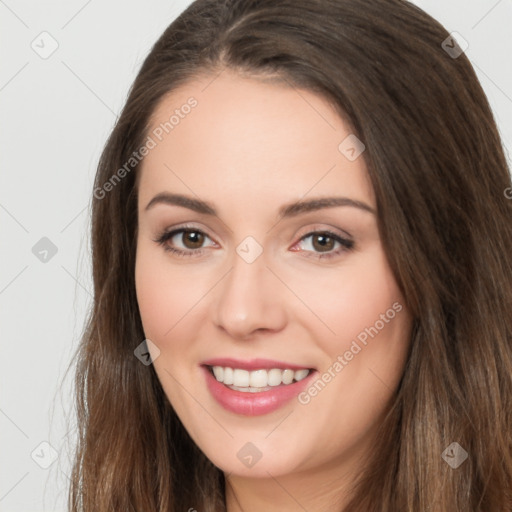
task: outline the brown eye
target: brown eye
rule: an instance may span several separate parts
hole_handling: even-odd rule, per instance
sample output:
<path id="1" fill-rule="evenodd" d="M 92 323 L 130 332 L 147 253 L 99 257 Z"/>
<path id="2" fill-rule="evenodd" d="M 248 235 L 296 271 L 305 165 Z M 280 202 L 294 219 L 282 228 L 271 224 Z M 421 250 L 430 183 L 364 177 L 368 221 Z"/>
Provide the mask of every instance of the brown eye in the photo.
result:
<path id="1" fill-rule="evenodd" d="M 333 249 L 336 242 L 334 239 L 326 234 L 320 233 L 321 234 L 316 234 L 312 236 L 313 243 L 312 244 L 314 248 L 320 252 L 327 252 Z"/>
<path id="2" fill-rule="evenodd" d="M 352 250 L 354 246 L 354 241 L 350 239 L 344 238 L 336 234 L 329 231 L 315 231 L 303 236 L 300 241 L 300 245 L 303 245 L 304 253 L 310 253 L 305 256 L 320 259 L 329 258 L 339 256 L 344 252 Z"/>
<path id="3" fill-rule="evenodd" d="M 183 227 L 169 231 L 165 231 L 162 233 L 154 241 L 163 247 L 165 251 L 171 252 L 176 256 L 182 257 L 187 256 L 201 256 L 207 247 L 208 246 L 203 247 L 207 238 L 211 242 L 211 238 L 200 230 L 192 226 L 190 227 Z"/>
<path id="4" fill-rule="evenodd" d="M 186 248 L 191 249 L 198 249 L 203 245 L 205 237 L 204 234 L 198 231 L 186 230 L 182 230 L 182 242 Z"/>

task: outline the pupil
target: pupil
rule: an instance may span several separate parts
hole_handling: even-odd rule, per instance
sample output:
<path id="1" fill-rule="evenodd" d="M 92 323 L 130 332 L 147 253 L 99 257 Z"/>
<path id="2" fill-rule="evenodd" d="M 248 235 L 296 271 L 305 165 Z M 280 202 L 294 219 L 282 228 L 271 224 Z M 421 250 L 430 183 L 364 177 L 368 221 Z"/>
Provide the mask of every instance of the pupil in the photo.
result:
<path id="1" fill-rule="evenodd" d="M 333 248 L 331 247 L 333 240 L 331 237 L 324 235 L 317 235 L 314 240 L 323 240 L 320 244 L 320 248 L 325 250 L 326 249 L 328 250 Z M 331 241 L 331 244 L 327 243 Z"/>
<path id="2" fill-rule="evenodd" d="M 191 248 L 196 248 L 202 245 L 202 235 L 196 232 L 190 231 L 191 232 L 186 232 L 186 239 L 193 247 Z"/>

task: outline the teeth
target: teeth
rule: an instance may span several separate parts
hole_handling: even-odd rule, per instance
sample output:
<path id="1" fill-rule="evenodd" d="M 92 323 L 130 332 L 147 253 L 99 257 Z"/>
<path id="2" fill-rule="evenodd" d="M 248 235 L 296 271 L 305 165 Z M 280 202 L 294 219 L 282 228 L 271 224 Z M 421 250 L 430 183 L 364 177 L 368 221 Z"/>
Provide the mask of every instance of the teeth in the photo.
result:
<path id="1" fill-rule="evenodd" d="M 262 370 L 251 371 L 249 374 L 249 379 L 250 387 L 255 388 L 260 388 L 268 386 L 268 378 L 267 371 L 262 369 Z"/>
<path id="2" fill-rule="evenodd" d="M 294 377 L 294 371 L 289 369 L 285 369 L 283 372 L 282 377 L 282 383 L 285 384 L 289 384 L 293 381 Z"/>
<path id="3" fill-rule="evenodd" d="M 220 382 L 224 382 L 224 368 L 219 366 L 215 366 L 214 368 L 213 366 L 213 372 L 216 379 Z"/>
<path id="4" fill-rule="evenodd" d="M 216 379 L 220 381 L 218 382 L 223 382 L 227 385 L 232 385 L 234 381 L 233 378 L 233 373 L 234 373 L 232 368 L 227 367 L 225 368 L 224 369 L 224 373 L 223 380 Z"/>
<path id="5" fill-rule="evenodd" d="M 276 368 L 268 370 L 262 369 L 251 371 L 240 369 L 233 369 L 229 367 L 213 366 L 213 373 L 217 381 L 223 383 L 236 390 L 250 392 L 254 392 L 268 390 L 275 386 L 291 384 L 294 381 L 298 382 L 306 377 L 311 372 L 307 368 L 295 371 L 291 369 L 280 369 Z"/>
<path id="6" fill-rule="evenodd" d="M 271 386 L 277 386 L 281 384 L 282 380 L 282 370 L 278 369 L 272 369 L 267 372 L 268 378 L 268 385 Z"/>
<path id="7" fill-rule="evenodd" d="M 247 387 L 249 386 L 250 378 L 250 374 L 248 371 L 240 369 L 234 369 L 233 372 L 233 385 L 234 385 L 238 387 Z"/>

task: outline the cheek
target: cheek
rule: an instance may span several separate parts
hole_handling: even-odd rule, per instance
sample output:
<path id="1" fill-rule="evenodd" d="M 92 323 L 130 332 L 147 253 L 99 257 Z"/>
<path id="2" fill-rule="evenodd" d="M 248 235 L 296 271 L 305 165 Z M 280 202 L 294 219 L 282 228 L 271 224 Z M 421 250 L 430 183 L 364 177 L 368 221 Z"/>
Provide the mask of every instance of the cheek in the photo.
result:
<path id="1" fill-rule="evenodd" d="M 151 264 L 151 260 L 144 253 L 144 251 L 138 251 L 135 272 L 135 280 L 137 299 L 142 322 L 146 337 L 153 340 L 161 337 L 162 333 L 165 332 L 165 310 L 171 310 L 168 303 L 169 299 L 165 292 L 166 288 L 163 282 L 164 276 L 158 274 L 158 268 Z"/>
<path id="2" fill-rule="evenodd" d="M 410 337 L 411 317 L 382 251 L 377 249 L 367 253 L 351 266 L 341 267 L 337 279 L 331 275 L 319 281 L 309 296 L 311 308 L 322 321 L 310 320 L 308 324 L 309 332 L 315 332 L 315 342 L 324 354 L 318 376 L 298 399 L 304 406 L 304 414 L 316 421 L 323 429 L 317 444 L 318 451 L 342 452 L 348 446 L 355 446 L 362 442 L 373 427 L 378 424 L 398 386 L 406 361 Z"/>
<path id="3" fill-rule="evenodd" d="M 376 326 L 378 331 L 387 336 L 392 330 L 392 324 L 396 324 L 395 319 L 398 315 L 396 309 L 403 305 L 402 297 L 380 245 L 377 244 L 372 248 L 347 260 L 346 264 L 340 264 L 339 269 L 325 269 L 314 276 L 304 274 L 296 288 L 300 297 L 304 297 L 313 315 L 306 315 L 310 330 L 314 329 L 317 334 L 317 342 L 323 346 L 324 351 L 332 356 L 337 355 L 348 349 L 352 340 L 359 338 L 363 341 L 369 330 L 374 333 L 372 327 Z"/>
<path id="4" fill-rule="evenodd" d="M 156 250 L 143 242 L 139 242 L 135 267 L 135 280 L 137 299 L 142 322 L 146 337 L 153 340 L 162 340 L 185 312 L 184 307 L 188 302 L 187 297 L 187 290 L 193 290 L 193 288 L 182 283 L 183 277 L 180 272 L 171 272 L 166 258 L 167 254 L 161 249 Z"/>

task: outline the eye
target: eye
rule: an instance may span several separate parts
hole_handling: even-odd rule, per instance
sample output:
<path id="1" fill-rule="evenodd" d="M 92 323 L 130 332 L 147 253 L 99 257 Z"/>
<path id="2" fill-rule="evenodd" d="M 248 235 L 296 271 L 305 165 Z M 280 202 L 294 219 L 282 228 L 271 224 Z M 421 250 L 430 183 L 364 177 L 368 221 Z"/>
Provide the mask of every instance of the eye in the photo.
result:
<path id="1" fill-rule="evenodd" d="M 352 250 L 354 246 L 354 241 L 348 238 L 345 238 L 328 230 L 324 230 L 320 231 L 311 232 L 301 238 L 300 243 L 308 239 L 312 240 L 307 244 L 314 252 L 318 250 L 320 252 L 306 257 L 311 257 L 319 259 L 330 258 L 335 257 L 344 252 Z M 338 250 L 333 251 L 335 244 L 339 244 Z"/>
<path id="2" fill-rule="evenodd" d="M 169 251 L 179 257 L 201 256 L 204 252 L 202 247 L 206 239 L 212 239 L 202 231 L 192 226 L 182 226 L 180 228 L 162 232 L 154 241 L 163 247 L 165 251 Z M 314 231 L 304 235 L 294 247 L 296 247 L 301 244 L 306 240 L 311 239 L 307 245 L 311 249 L 306 249 L 305 252 L 313 253 L 306 256 L 318 259 L 322 259 L 336 257 L 344 252 L 352 250 L 354 246 L 354 241 L 328 230 Z M 181 240 L 183 248 L 174 246 Z M 333 250 L 337 243 L 339 248 Z M 291 251 L 297 251 L 297 249 L 292 248 Z"/>
<path id="3" fill-rule="evenodd" d="M 210 238 L 204 232 L 194 227 L 183 226 L 183 227 L 169 231 L 165 231 L 158 236 L 154 241 L 163 247 L 165 251 L 168 251 L 180 257 L 199 256 L 203 253 L 202 246 L 206 238 Z M 174 246 L 176 242 L 182 240 L 180 241 L 184 246 L 184 249 Z"/>

